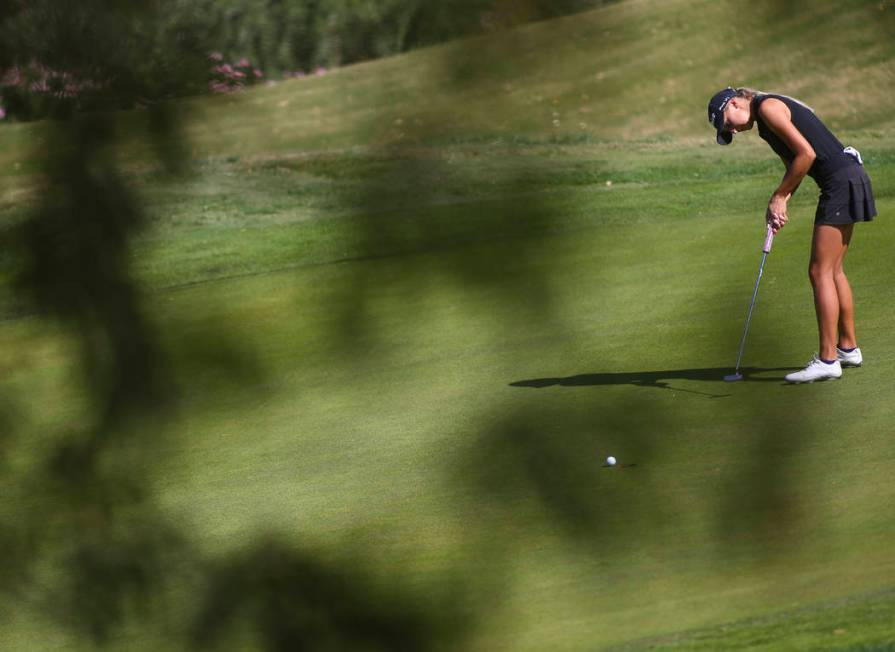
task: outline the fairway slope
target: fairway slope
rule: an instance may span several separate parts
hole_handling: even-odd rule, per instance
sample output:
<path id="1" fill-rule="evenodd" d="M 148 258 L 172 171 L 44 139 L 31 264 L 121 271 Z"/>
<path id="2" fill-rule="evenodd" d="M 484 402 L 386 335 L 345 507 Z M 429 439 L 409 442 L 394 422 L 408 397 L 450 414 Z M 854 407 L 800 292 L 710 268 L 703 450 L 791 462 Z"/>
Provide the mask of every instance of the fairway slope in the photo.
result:
<path id="1" fill-rule="evenodd" d="M 341 69 L 324 78 L 285 82 L 231 99 L 205 100 L 197 104 L 204 118 L 189 131 L 200 152 L 250 155 L 289 150 L 367 144 L 397 145 L 446 140 L 541 138 L 603 140 L 657 138 L 705 138 L 706 130 L 705 105 L 710 94 L 727 85 L 745 85 L 789 94 L 805 100 L 838 132 L 892 127 L 894 117 L 885 107 L 887 90 L 895 80 L 891 62 L 895 57 L 895 9 L 888 2 L 833 1 L 782 3 L 766 0 L 750 3 L 748 11 L 732 0 L 631 0 L 586 13 Z"/>

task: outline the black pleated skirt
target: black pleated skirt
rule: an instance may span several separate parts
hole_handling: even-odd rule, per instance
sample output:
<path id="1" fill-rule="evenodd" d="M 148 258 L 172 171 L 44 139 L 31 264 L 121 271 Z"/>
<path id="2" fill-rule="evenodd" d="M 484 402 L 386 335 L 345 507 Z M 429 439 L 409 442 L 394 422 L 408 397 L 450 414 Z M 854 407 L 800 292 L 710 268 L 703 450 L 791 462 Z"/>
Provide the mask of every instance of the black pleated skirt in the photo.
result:
<path id="1" fill-rule="evenodd" d="M 863 166 L 857 164 L 842 167 L 823 182 L 814 224 L 824 224 L 839 225 L 871 220 L 877 215 L 871 182 Z"/>

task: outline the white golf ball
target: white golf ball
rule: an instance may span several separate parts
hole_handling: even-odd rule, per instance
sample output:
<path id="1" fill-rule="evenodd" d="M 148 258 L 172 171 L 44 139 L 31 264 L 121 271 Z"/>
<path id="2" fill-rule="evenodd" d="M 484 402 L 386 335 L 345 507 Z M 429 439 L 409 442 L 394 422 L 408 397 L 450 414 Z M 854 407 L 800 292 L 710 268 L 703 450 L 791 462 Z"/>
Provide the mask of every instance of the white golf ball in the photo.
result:
<path id="1" fill-rule="evenodd" d="M 615 466 L 617 462 L 616 458 L 614 456 L 610 456 L 606 458 L 606 461 L 607 465 L 611 466 Z"/>

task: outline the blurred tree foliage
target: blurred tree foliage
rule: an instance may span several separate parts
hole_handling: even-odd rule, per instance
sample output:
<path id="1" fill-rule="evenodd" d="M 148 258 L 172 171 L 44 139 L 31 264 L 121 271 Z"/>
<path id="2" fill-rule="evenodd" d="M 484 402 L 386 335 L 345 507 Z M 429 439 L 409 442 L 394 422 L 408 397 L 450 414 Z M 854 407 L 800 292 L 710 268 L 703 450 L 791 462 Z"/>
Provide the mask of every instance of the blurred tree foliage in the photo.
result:
<path id="1" fill-rule="evenodd" d="M 60 118 L 80 110 L 128 108 L 166 98 L 204 92 L 213 78 L 212 51 L 227 61 L 246 60 L 246 65 L 270 75 L 312 71 L 382 57 L 460 37 L 586 10 L 616 0 L 444 0 L 438 3 L 421 0 L 104 0 L 8 0 L 0 4 L 0 108 L 16 119 Z"/>
<path id="2" fill-rule="evenodd" d="M 32 119 L 45 117 L 64 118 L 79 110 L 130 108 L 134 105 L 205 90 L 208 78 L 207 46 L 202 41 L 203 28 L 182 12 L 171 12 L 171 0 L 151 0 L 140 2 L 128 0 L 8 0 L 0 4 L 0 102 L 10 114 L 20 119 Z"/>
<path id="3" fill-rule="evenodd" d="M 180 20 L 185 24 L 201 23 L 207 41 L 229 58 L 247 57 L 268 73 L 302 70 L 309 71 L 319 67 L 333 67 L 390 55 L 459 37 L 530 21 L 559 16 L 607 4 L 613 0 L 444 0 L 437 2 L 421 0 L 199 0 L 179 3 Z"/>

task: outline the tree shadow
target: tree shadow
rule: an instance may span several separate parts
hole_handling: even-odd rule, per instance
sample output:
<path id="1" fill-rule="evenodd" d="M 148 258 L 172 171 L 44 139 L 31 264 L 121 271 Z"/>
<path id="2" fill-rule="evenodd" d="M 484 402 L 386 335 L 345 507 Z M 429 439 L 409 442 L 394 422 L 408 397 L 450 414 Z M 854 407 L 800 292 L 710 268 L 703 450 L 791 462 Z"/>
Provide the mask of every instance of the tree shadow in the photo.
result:
<path id="1" fill-rule="evenodd" d="M 645 527 L 662 529 L 672 523 L 672 509 L 667 501 L 656 500 L 658 475 L 647 473 L 638 478 L 636 492 L 624 483 L 614 483 L 597 472 L 605 467 L 603 451 L 630 451 L 637 456 L 637 461 L 624 461 L 616 470 L 639 467 L 648 460 L 660 459 L 669 442 L 657 433 L 669 432 L 673 424 L 665 413 L 651 409 L 646 396 L 632 395 L 617 403 L 618 409 L 607 411 L 595 403 L 570 410 L 563 406 L 529 405 L 507 414 L 497 414 L 493 423 L 470 441 L 470 445 L 459 452 L 456 463 L 458 481 L 464 486 L 473 488 L 483 517 L 492 519 L 489 529 L 500 530 L 530 527 L 534 533 L 540 526 L 561 532 L 565 542 L 591 551 L 615 549 Z M 503 541 L 504 556 L 510 556 L 515 546 L 526 546 L 525 542 Z"/>
<path id="2" fill-rule="evenodd" d="M 400 583 L 389 581 L 387 587 L 372 579 L 356 559 L 334 563 L 321 559 L 319 553 L 300 549 L 269 536 L 262 536 L 247 549 L 211 566 L 192 632 L 195 649 L 234 649 L 233 636 L 246 631 L 238 625 L 250 623 L 250 636 L 264 648 L 275 652 L 297 650 L 417 650 L 440 649 L 447 641 L 457 645 L 467 628 L 457 613 L 460 602 L 455 597 L 437 604 L 415 598 L 402 591 Z M 252 641 L 241 641 L 234 645 L 240 649 Z"/>

